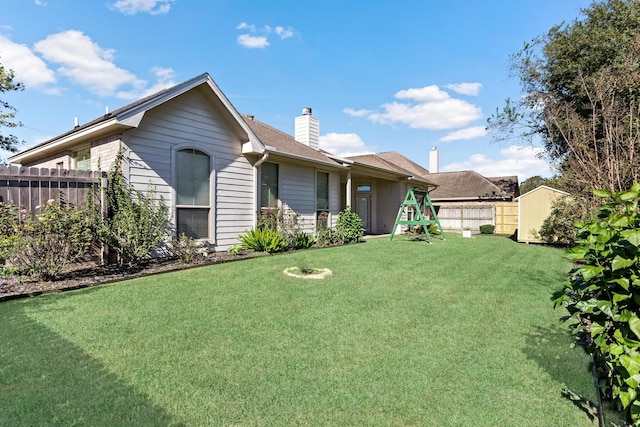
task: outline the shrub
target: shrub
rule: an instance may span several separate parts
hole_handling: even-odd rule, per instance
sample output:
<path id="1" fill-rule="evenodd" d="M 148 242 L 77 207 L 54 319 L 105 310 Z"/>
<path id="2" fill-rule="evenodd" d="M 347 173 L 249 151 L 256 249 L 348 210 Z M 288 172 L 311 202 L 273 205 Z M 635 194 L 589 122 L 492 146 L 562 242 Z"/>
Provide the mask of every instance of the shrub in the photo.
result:
<path id="1" fill-rule="evenodd" d="M 269 228 L 261 228 L 255 227 L 246 231 L 244 235 L 239 236 L 242 247 L 260 252 L 274 253 L 283 251 L 288 245 L 278 230 L 276 230 Z"/>
<path id="2" fill-rule="evenodd" d="M 119 151 L 113 166 L 107 176 L 108 184 L 106 189 L 108 206 L 108 213 L 106 217 L 98 216 L 97 221 L 97 233 L 101 241 L 105 243 L 118 254 L 118 260 L 121 265 L 125 263 L 133 264 L 148 256 L 169 235 L 170 223 L 167 207 L 161 199 L 157 199 L 154 191 L 149 190 L 146 195 L 138 190 L 133 190 L 126 182 L 122 171 L 123 151 Z"/>
<path id="3" fill-rule="evenodd" d="M 295 240 L 299 234 L 303 232 L 303 221 L 298 214 L 285 204 L 283 207 L 276 207 L 261 209 L 258 215 L 257 228 L 269 228 L 278 230 L 287 243 L 287 248 L 297 249 Z"/>
<path id="4" fill-rule="evenodd" d="M 640 184 L 635 183 L 630 191 L 615 193 L 602 190 L 594 191 L 595 196 L 603 197 L 604 201 L 595 219 L 577 224 L 577 245 L 566 252 L 567 256 L 576 263 L 562 289 L 554 295 L 555 307 L 562 306 L 570 312 L 566 319 L 574 335 L 592 357 L 600 374 L 599 384 L 602 396 L 611 397 L 620 409 L 624 410 L 629 420 L 636 425 L 640 425 L 640 404 L 638 393 L 640 389 L 640 214 L 637 207 L 640 202 Z"/>
<path id="5" fill-rule="evenodd" d="M 440 230 L 436 224 L 429 224 L 428 227 L 428 231 L 430 235 L 438 235 L 440 234 Z"/>
<path id="6" fill-rule="evenodd" d="M 202 252 L 195 240 L 191 237 L 186 235 L 185 233 L 181 233 L 181 234 L 173 236 L 171 243 L 171 253 L 175 256 L 184 264 L 193 264 L 203 259 L 204 257 Z"/>
<path id="7" fill-rule="evenodd" d="M 576 199 L 568 197 L 563 197 L 552 203 L 552 208 L 549 215 L 544 221 L 538 233 L 540 237 L 544 242 L 548 243 L 566 245 L 573 245 L 576 240 L 576 229 L 574 222 L 586 219 L 587 215 L 585 204 Z"/>
<path id="8" fill-rule="evenodd" d="M 480 225 L 479 229 L 482 234 L 493 234 L 495 229 L 495 225 L 490 224 Z"/>
<path id="9" fill-rule="evenodd" d="M 346 244 L 359 242 L 364 233 L 362 221 L 358 214 L 352 211 L 349 206 L 339 213 L 336 225 L 336 234 L 338 242 L 344 243 Z"/>
<path id="10" fill-rule="evenodd" d="M 44 280 L 52 280 L 58 277 L 59 273 L 70 263 L 85 255 L 93 239 L 92 226 L 86 210 L 66 207 L 52 200 L 33 217 L 29 214 L 25 218 L 22 228 L 17 235 L 19 239 L 11 250 L 12 254 L 11 261 L 21 272 L 32 275 Z"/>
<path id="11" fill-rule="evenodd" d="M 315 246 L 322 247 L 332 246 L 338 244 L 339 240 L 337 234 L 335 230 L 331 228 L 322 228 L 317 231 Z"/>
<path id="12" fill-rule="evenodd" d="M 313 236 L 305 232 L 301 232 L 296 234 L 290 246 L 294 249 L 307 249 L 311 247 L 316 243 Z"/>

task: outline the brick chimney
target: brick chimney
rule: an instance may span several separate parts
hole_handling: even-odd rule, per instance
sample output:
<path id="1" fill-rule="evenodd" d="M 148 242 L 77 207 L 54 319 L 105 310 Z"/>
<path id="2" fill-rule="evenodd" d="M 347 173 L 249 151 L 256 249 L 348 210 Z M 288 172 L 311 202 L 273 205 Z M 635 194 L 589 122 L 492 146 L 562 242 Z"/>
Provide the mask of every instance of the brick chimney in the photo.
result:
<path id="1" fill-rule="evenodd" d="M 295 139 L 298 141 L 315 149 L 319 149 L 319 120 L 312 116 L 312 109 L 308 107 L 302 109 L 302 115 L 295 118 Z"/>

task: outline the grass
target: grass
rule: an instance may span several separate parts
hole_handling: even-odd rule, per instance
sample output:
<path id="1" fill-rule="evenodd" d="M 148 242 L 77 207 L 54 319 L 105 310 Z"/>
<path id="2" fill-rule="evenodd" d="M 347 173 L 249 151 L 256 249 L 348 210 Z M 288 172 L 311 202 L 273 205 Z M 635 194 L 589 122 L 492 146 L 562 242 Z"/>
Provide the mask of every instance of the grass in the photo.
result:
<path id="1" fill-rule="evenodd" d="M 435 238 L 432 245 L 400 239 L 374 239 L 359 245 L 296 252 L 148 277 L 90 289 L 2 303 L 0 309 L 0 425 L 288 425 L 587 426 L 596 425 L 560 394 L 563 386 L 593 400 L 594 394 L 586 356 L 578 349 L 569 349 L 570 340 L 557 321 L 561 313 L 552 309 L 549 294 L 559 286 L 570 266 L 557 248 L 517 244 L 505 238 L 482 235 L 468 240 L 452 234 L 444 241 Z M 331 268 L 333 275 L 321 281 L 301 280 L 283 275 L 284 268 L 290 267 Z"/>

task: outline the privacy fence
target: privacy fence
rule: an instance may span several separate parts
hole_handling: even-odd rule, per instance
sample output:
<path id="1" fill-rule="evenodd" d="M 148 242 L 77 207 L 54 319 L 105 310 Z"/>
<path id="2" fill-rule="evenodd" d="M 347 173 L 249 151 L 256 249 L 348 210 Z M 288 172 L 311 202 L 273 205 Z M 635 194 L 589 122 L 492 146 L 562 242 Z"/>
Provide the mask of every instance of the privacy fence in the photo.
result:
<path id="1" fill-rule="evenodd" d="M 0 166 L 0 202 L 16 205 L 23 209 L 34 212 L 40 207 L 45 205 L 50 199 L 60 200 L 64 203 L 71 206 L 78 206 L 84 203 L 89 192 L 93 193 L 96 198 L 96 202 L 100 202 L 105 210 L 104 201 L 99 198 L 99 190 L 100 185 L 106 188 L 106 173 L 100 172 L 58 169 L 21 167 L 17 166 Z"/>
<path id="2" fill-rule="evenodd" d="M 497 203 L 482 205 L 441 205 L 438 210 L 438 218 L 444 230 L 458 231 L 464 229 L 479 230 L 480 225 L 491 224 L 495 225 L 495 233 L 500 234 L 513 234 L 518 227 L 518 202 L 497 202 Z"/>

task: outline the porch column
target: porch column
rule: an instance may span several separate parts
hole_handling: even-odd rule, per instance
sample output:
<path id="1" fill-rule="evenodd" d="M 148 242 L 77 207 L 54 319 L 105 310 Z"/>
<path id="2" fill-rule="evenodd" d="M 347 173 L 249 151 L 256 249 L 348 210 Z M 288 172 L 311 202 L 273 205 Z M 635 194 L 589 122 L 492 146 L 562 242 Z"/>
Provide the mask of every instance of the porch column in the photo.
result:
<path id="1" fill-rule="evenodd" d="M 346 179 L 347 177 L 346 184 L 346 205 L 347 207 L 351 207 L 352 201 L 352 186 L 351 173 L 350 168 L 348 171 L 347 169 L 347 174 Z"/>

